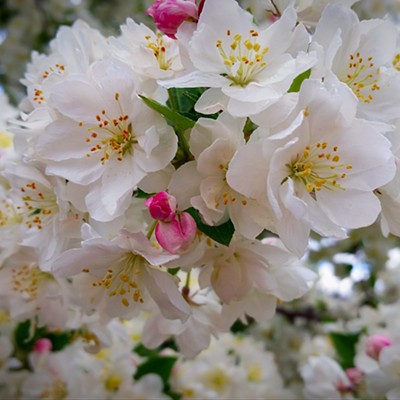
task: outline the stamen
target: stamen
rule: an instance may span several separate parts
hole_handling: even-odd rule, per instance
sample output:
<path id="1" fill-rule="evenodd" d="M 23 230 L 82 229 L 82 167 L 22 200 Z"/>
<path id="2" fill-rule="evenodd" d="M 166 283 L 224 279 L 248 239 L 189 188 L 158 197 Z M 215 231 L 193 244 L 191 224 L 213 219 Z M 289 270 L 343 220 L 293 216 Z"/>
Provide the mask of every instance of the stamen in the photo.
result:
<path id="1" fill-rule="evenodd" d="M 254 79 L 257 74 L 265 68 L 267 64 L 264 60 L 265 54 L 269 51 L 268 47 L 261 48 L 261 44 L 257 42 L 258 32 L 251 30 L 249 32 L 250 37 L 243 40 L 242 34 L 234 34 L 233 39 L 226 47 L 229 48 L 229 52 L 226 52 L 221 39 L 217 40 L 216 45 L 224 64 L 227 68 L 227 72 L 226 76 L 232 81 L 234 85 L 245 86 Z M 228 28 L 226 37 L 231 38 L 231 32 Z"/>

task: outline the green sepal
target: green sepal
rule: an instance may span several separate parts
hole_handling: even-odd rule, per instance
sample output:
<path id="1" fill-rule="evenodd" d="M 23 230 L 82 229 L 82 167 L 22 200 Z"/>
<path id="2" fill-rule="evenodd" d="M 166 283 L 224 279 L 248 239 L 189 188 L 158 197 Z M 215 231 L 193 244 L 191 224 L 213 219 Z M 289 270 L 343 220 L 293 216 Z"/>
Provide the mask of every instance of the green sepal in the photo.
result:
<path id="1" fill-rule="evenodd" d="M 307 70 L 296 77 L 293 81 L 288 91 L 288 93 L 295 92 L 299 92 L 303 81 L 309 78 L 311 74 L 311 69 L 309 69 Z"/>

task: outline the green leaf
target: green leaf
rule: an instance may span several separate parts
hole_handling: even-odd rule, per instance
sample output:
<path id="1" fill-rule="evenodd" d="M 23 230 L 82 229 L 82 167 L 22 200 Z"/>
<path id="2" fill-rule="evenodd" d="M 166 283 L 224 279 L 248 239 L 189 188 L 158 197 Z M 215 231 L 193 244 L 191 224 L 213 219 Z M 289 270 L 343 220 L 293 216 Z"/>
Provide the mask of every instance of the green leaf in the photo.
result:
<path id="1" fill-rule="evenodd" d="M 138 188 L 134 191 L 134 197 L 142 199 L 146 199 L 155 195 L 155 193 L 147 193 Z"/>
<path id="2" fill-rule="evenodd" d="M 174 268 L 170 268 L 168 269 L 168 273 L 173 276 L 175 276 L 180 270 L 180 268 L 178 267 Z"/>
<path id="3" fill-rule="evenodd" d="M 194 208 L 190 208 L 184 211 L 188 212 L 192 216 L 196 223 L 199 230 L 217 242 L 226 246 L 229 246 L 231 240 L 235 230 L 233 224 L 231 220 L 229 220 L 223 224 L 216 226 L 210 226 L 202 222 L 201 217 L 198 211 Z"/>
<path id="4" fill-rule="evenodd" d="M 356 353 L 356 345 L 359 339 L 359 333 L 351 333 L 331 332 L 330 337 L 337 353 L 339 358 L 339 362 L 343 369 L 354 367 L 354 360 Z"/>
<path id="5" fill-rule="evenodd" d="M 160 350 L 158 349 L 160 348 L 153 349 L 149 349 L 146 347 L 141 343 L 138 343 L 133 350 L 135 353 L 142 357 L 152 357 L 157 356 Z"/>
<path id="6" fill-rule="evenodd" d="M 26 321 L 19 323 L 16 327 L 14 334 L 15 347 L 24 351 L 31 351 L 37 339 L 41 337 L 45 330 L 42 328 L 37 329 L 32 332 L 31 329 L 31 320 L 26 320 Z"/>
<path id="7" fill-rule="evenodd" d="M 74 331 L 64 331 L 66 332 L 54 333 L 47 333 L 43 336 L 48 339 L 52 342 L 52 351 L 60 351 L 66 347 L 66 346 L 71 344 L 73 336 L 75 335 Z"/>
<path id="8" fill-rule="evenodd" d="M 293 81 L 288 91 L 288 93 L 293 92 L 299 92 L 302 84 L 304 80 L 309 78 L 311 74 L 311 69 L 309 69 L 304 72 L 296 77 Z"/>
<path id="9" fill-rule="evenodd" d="M 183 132 L 184 131 L 191 128 L 195 125 L 195 121 L 192 120 L 169 108 L 151 99 L 147 98 L 143 96 L 140 96 L 146 105 L 163 115 L 167 120 L 174 128 Z"/>
<path id="10" fill-rule="evenodd" d="M 23 351 L 29 352 L 32 351 L 36 341 L 42 338 L 48 338 L 52 343 L 52 351 L 60 351 L 66 346 L 70 344 L 75 333 L 73 330 L 60 332 L 54 332 L 50 331 L 44 327 L 34 327 L 34 331 L 31 331 L 31 320 L 27 320 L 18 324 L 14 332 L 15 347 Z"/>
<path id="11" fill-rule="evenodd" d="M 169 98 L 167 104 L 170 108 L 182 115 L 186 116 L 192 120 L 197 121 L 199 118 L 204 117 L 214 119 L 218 117 L 219 113 L 212 114 L 206 115 L 199 113 L 195 110 L 195 105 L 200 97 L 208 88 L 199 87 L 201 88 L 172 88 L 168 89 Z"/>
<path id="12" fill-rule="evenodd" d="M 158 356 L 153 356 L 149 358 L 143 363 L 139 365 L 133 379 L 139 380 L 143 376 L 147 374 L 153 373 L 159 375 L 163 381 L 164 385 L 168 385 L 168 382 L 174 365 L 177 360 L 177 357 L 169 356 L 160 356 L 156 355 Z"/>

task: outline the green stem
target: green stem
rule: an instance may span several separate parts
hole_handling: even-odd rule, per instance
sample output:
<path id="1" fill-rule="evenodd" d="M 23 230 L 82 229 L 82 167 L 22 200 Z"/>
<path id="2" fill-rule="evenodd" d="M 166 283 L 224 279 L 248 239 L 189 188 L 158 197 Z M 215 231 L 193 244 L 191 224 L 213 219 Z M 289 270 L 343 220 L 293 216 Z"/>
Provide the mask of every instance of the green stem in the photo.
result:
<path id="1" fill-rule="evenodd" d="M 150 240 L 153 233 L 158 222 L 158 220 L 154 220 L 147 234 L 147 238 Z"/>
<path id="2" fill-rule="evenodd" d="M 191 274 L 190 270 L 187 274 L 186 278 L 185 287 L 189 288 L 190 286 L 190 278 Z"/>

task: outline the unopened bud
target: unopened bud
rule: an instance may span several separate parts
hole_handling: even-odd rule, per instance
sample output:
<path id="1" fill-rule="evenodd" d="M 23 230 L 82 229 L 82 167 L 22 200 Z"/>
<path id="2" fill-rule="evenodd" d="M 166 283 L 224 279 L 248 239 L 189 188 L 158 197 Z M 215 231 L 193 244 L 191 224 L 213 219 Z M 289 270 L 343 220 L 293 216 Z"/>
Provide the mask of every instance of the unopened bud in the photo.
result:
<path id="1" fill-rule="evenodd" d="M 149 198 L 145 201 L 145 205 L 148 207 L 150 214 L 154 219 L 165 222 L 169 222 L 175 219 L 176 214 L 175 212 L 177 204 L 176 198 L 172 196 L 165 192 L 159 192 L 154 197 Z"/>
<path id="2" fill-rule="evenodd" d="M 163 248 L 172 254 L 176 254 L 180 250 L 184 250 L 195 238 L 197 231 L 197 227 L 196 223 L 191 215 L 185 212 L 177 215 L 173 221 L 169 222 L 158 222 L 155 231 L 155 235 L 158 242 Z"/>
<path id="3" fill-rule="evenodd" d="M 49 339 L 45 338 L 41 338 L 36 341 L 34 345 L 34 351 L 41 354 L 46 353 L 51 351 L 53 346 L 51 341 Z"/>
<path id="4" fill-rule="evenodd" d="M 163 32 L 168 36 L 175 39 L 175 35 L 180 25 L 186 20 L 197 21 L 198 13 L 197 5 L 195 0 L 156 0 L 156 2 L 145 12 L 153 18 L 158 29 Z"/>

